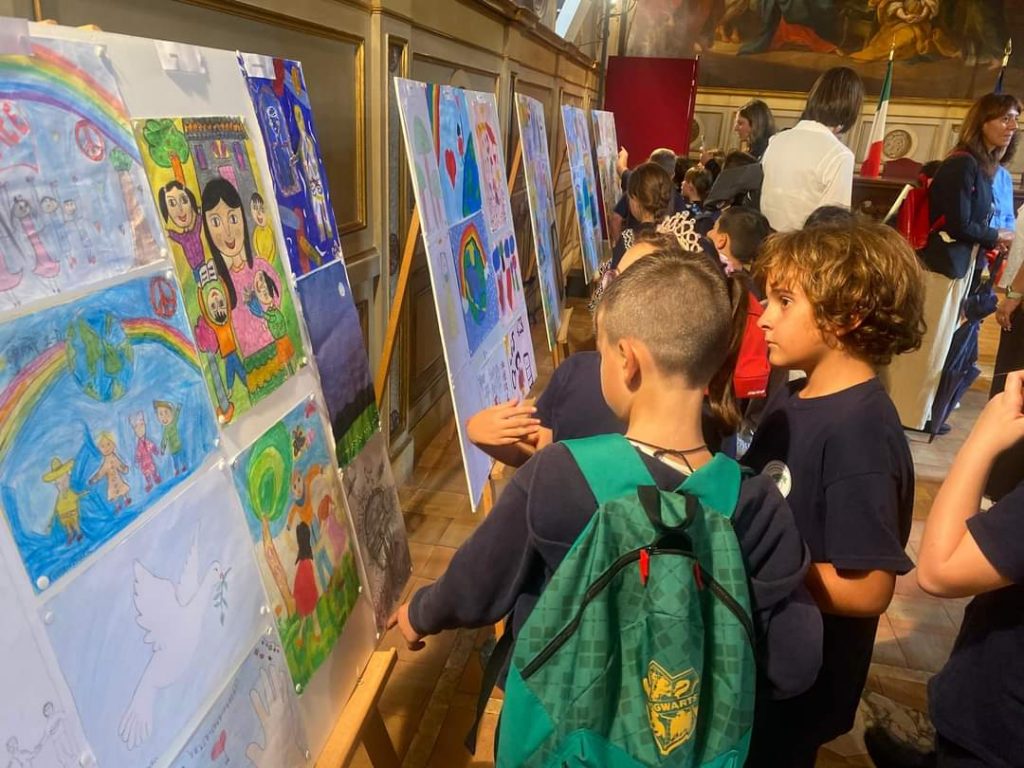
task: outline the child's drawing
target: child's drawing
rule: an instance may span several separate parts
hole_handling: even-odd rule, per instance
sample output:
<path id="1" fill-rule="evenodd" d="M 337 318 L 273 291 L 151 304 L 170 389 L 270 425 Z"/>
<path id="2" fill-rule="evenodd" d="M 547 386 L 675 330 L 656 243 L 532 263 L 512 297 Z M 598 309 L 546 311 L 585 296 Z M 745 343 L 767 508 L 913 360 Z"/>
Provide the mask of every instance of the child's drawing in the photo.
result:
<path id="1" fill-rule="evenodd" d="M 76 301 L 0 325 L 0 496 L 13 537 L 35 587 L 42 590 L 109 539 L 198 467 L 213 447 L 217 429 L 174 280 L 157 275 L 116 286 Z"/>
<path id="2" fill-rule="evenodd" d="M 298 281 L 297 289 L 302 306 L 335 440 L 335 452 L 339 463 L 344 467 L 354 458 L 379 427 L 379 419 L 359 317 L 351 296 L 344 263 L 338 260 L 304 276 Z"/>
<path id="3" fill-rule="evenodd" d="M 600 110 L 592 110 L 591 112 L 599 177 L 604 205 L 605 220 L 608 221 L 614 208 L 622 194 L 621 183 L 616 168 L 618 147 L 614 113 Z"/>
<path id="4" fill-rule="evenodd" d="M 513 386 L 513 378 L 509 367 L 507 351 L 503 348 L 494 351 L 483 363 L 477 379 L 480 391 L 481 402 L 486 406 L 492 406 L 507 402 L 511 399 L 519 396 L 518 390 Z"/>
<path id="5" fill-rule="evenodd" d="M 470 354 L 474 354 L 498 322 L 500 315 L 496 277 L 491 263 L 489 243 L 486 234 L 483 215 L 479 213 L 451 228 L 451 247 L 454 260 L 454 272 L 462 307 L 462 311 Z"/>
<path id="6" fill-rule="evenodd" d="M 564 298 L 564 290 L 561 269 L 561 258 L 556 227 L 556 220 L 548 145 L 543 106 L 539 101 L 523 94 L 517 94 L 517 111 L 523 154 L 523 164 L 535 246 L 543 309 L 549 349 L 553 349 L 556 342 Z"/>
<path id="7" fill-rule="evenodd" d="M 0 312 L 81 285 L 96 282 L 160 258 L 155 211 L 145 196 L 139 153 L 115 78 L 92 44 L 33 37 L 29 54 L 0 54 L 0 170 Z"/>
<path id="8" fill-rule="evenodd" d="M 344 472 L 343 479 L 357 537 L 364 555 L 364 566 L 378 627 L 382 630 L 390 613 L 398 603 L 412 568 L 404 521 L 383 435 L 378 431 L 355 460 Z"/>
<path id="9" fill-rule="evenodd" d="M 580 235 L 584 273 L 588 282 L 596 278 L 600 255 L 598 250 L 601 239 L 600 219 L 598 212 L 597 191 L 592 162 L 591 148 L 585 113 L 582 109 L 568 105 L 562 105 L 563 123 L 569 155 L 570 169 Z"/>
<path id="10" fill-rule="evenodd" d="M 461 89 L 448 86 L 438 86 L 430 84 L 426 88 L 427 105 L 430 112 L 438 166 L 440 171 L 442 192 L 449 226 L 479 212 L 482 206 L 481 182 L 473 131 L 467 110 L 466 93 Z"/>
<path id="11" fill-rule="evenodd" d="M 426 85 L 415 81 L 395 78 L 396 90 L 406 128 L 406 150 L 409 155 L 410 168 L 415 178 L 414 191 L 422 227 L 426 237 L 432 239 L 437 237 L 439 233 L 446 233 L 448 227 L 444 200 L 441 186 L 438 159 L 434 141 L 435 132 L 433 128 L 431 114 L 428 110 Z"/>
<path id="12" fill-rule="evenodd" d="M 274 178 L 277 203 L 292 272 L 299 277 L 341 256 L 341 247 L 323 162 L 301 66 L 298 62 L 273 58 L 273 77 L 258 76 L 246 70 L 246 78 Z M 271 248 L 274 237 L 264 237 L 263 241 Z M 256 231 L 253 242 L 260 239 Z"/>
<path id="13" fill-rule="evenodd" d="M 264 627 L 259 611 L 263 599 L 237 499 L 225 472 L 211 469 L 119 545 L 94 563 L 41 608 L 52 646 L 99 764 L 144 766 L 162 758 L 199 706 L 226 683 L 227 671 L 237 667 Z"/>
<path id="14" fill-rule="evenodd" d="M 234 477 L 246 514 L 246 521 L 282 641 L 291 676 L 297 684 L 305 685 L 328 656 L 358 598 L 359 580 L 337 473 L 324 431 L 321 412 L 313 401 L 305 401 L 276 424 L 234 461 Z"/>
<path id="15" fill-rule="evenodd" d="M 529 327 L 524 318 L 520 316 L 511 327 L 505 339 L 505 349 L 514 397 L 526 398 L 536 380 L 536 369 L 532 344 Z"/>
<path id="16" fill-rule="evenodd" d="M 496 102 L 493 94 L 470 93 L 466 96 L 475 135 L 479 161 L 483 209 L 485 213 L 489 230 L 496 233 L 507 229 L 512 221 L 503 159 L 503 151 Z"/>
<path id="17" fill-rule="evenodd" d="M 240 118 L 218 117 L 135 121 L 135 129 L 149 178 L 169 238 L 173 243 L 175 268 L 182 285 L 186 310 L 201 352 L 203 368 L 219 418 L 226 423 L 277 388 L 298 368 L 302 356 L 301 335 L 287 276 L 276 248 L 277 237 L 265 216 L 262 191 L 254 171 L 252 145 Z"/>
<path id="18" fill-rule="evenodd" d="M 494 275 L 500 315 L 505 322 L 515 317 L 522 306 L 519 302 L 523 296 L 521 272 L 514 233 L 510 230 L 506 236 L 491 239 L 491 262 Z"/>
<path id="19" fill-rule="evenodd" d="M 83 755 L 89 752 L 76 717 L 68 714 L 62 703 L 65 699 L 59 687 L 60 674 L 48 664 L 40 650 L 39 639 L 43 636 L 41 624 L 32 616 L 24 611 L 18 599 L 18 587 L 10 580 L 7 565 L 0 558 L 0 612 L 6 619 L 0 623 L 0 689 L 6 693 L 0 700 L 0 765 L 10 768 L 24 766 L 55 768 L 77 768 Z"/>
<path id="20" fill-rule="evenodd" d="M 306 757 L 308 745 L 295 695 L 283 656 L 283 649 L 275 632 L 260 638 L 228 685 L 208 712 L 185 746 L 171 764 L 172 768 L 206 768 L 210 766 L 253 766 L 257 768 L 303 768 L 310 764 Z"/>

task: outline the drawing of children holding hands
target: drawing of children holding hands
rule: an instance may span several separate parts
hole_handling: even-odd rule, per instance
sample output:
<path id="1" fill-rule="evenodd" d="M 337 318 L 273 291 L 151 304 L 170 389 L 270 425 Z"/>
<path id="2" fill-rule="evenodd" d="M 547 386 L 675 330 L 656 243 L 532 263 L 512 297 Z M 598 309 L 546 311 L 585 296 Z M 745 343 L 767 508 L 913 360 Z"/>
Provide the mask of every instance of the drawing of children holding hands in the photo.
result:
<path id="1" fill-rule="evenodd" d="M 70 488 L 71 474 L 74 463 L 73 459 L 64 462 L 55 456 L 51 461 L 50 471 L 42 475 L 43 482 L 51 483 L 57 488 L 57 497 L 54 508 L 53 516 L 50 522 L 51 527 L 54 518 L 63 527 L 66 533 L 65 545 L 70 546 L 73 542 L 82 540 L 83 534 L 80 524 L 80 499 L 84 494 L 75 492 Z"/>
<path id="2" fill-rule="evenodd" d="M 257 256 L 271 263 L 276 256 L 276 241 L 274 234 L 267 221 L 264 200 L 259 192 L 253 192 L 250 198 L 250 211 L 255 225 L 252 238 L 252 244 Z"/>
<path id="3" fill-rule="evenodd" d="M 299 521 L 295 528 L 296 540 L 298 550 L 293 588 L 296 610 L 304 626 L 307 620 L 312 617 L 314 629 L 314 640 L 318 640 L 321 633 L 316 608 L 319 598 L 319 592 L 315 573 L 312 534 L 312 525 L 314 514 L 311 490 L 311 484 L 316 477 L 321 474 L 321 468 L 317 465 L 309 469 L 304 479 L 298 469 L 293 471 L 291 485 L 293 500 L 293 505 L 286 522 L 287 527 L 290 531 L 297 516 Z M 296 645 L 301 645 L 302 633 L 296 638 Z"/>
<path id="4" fill-rule="evenodd" d="M 271 334 L 276 343 L 277 353 L 276 358 L 282 367 L 288 367 L 291 371 L 291 362 L 294 352 L 294 348 L 288 335 L 288 329 L 284 315 L 280 309 L 279 290 L 275 281 L 266 271 L 262 269 L 256 272 L 253 283 L 253 290 L 248 299 L 248 305 L 251 312 L 266 321 Z"/>
<path id="5" fill-rule="evenodd" d="M 247 374 L 238 353 L 238 346 L 230 318 L 230 310 L 228 304 L 228 290 L 219 278 L 212 278 L 201 284 L 198 290 L 201 316 L 195 328 L 197 345 L 202 350 L 207 353 L 210 373 L 218 399 L 217 414 L 229 422 L 234 412 L 234 405 L 229 400 L 237 377 L 248 390 Z M 218 358 L 223 361 L 226 383 L 222 377 Z"/>
<path id="6" fill-rule="evenodd" d="M 159 192 L 159 206 L 168 237 L 180 246 L 195 276 L 206 259 L 203 247 L 200 211 L 194 194 L 179 181 L 173 180 L 162 186 Z"/>
<path id="7" fill-rule="evenodd" d="M 146 433 L 146 425 L 144 415 L 141 411 L 129 416 L 129 422 L 137 438 L 137 442 L 134 457 L 135 465 L 142 474 L 145 482 L 145 492 L 149 492 L 154 486 L 159 485 L 162 481 L 155 459 L 162 452 L 153 441 L 149 439 Z"/>
<path id="8" fill-rule="evenodd" d="M 113 435 L 109 432 L 102 432 L 99 436 L 97 445 L 103 457 L 100 467 L 88 481 L 90 485 L 96 484 L 102 479 L 107 479 L 107 500 L 114 505 L 115 514 L 131 504 L 130 488 L 123 478 L 129 472 L 129 468 L 117 453 L 117 447 Z"/>
<path id="9" fill-rule="evenodd" d="M 180 407 L 168 401 L 162 400 L 155 400 L 153 405 L 158 421 L 163 427 L 160 449 L 172 457 L 175 475 L 179 475 L 187 471 L 187 460 L 179 430 Z"/>

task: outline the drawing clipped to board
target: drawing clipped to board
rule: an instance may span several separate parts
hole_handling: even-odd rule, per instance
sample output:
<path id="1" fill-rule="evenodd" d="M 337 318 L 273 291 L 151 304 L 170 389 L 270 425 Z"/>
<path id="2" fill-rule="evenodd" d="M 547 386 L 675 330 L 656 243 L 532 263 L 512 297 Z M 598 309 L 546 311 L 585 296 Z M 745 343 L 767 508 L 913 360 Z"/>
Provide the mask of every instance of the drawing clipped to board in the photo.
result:
<path id="1" fill-rule="evenodd" d="M 339 637 L 359 595 L 359 574 L 338 475 L 325 433 L 320 408 L 313 399 L 304 400 L 237 457 L 233 464 L 235 485 L 241 497 L 253 549 L 266 587 L 292 678 L 297 685 L 305 686 L 330 652 Z"/>
<path id="2" fill-rule="evenodd" d="M 34 588 L 41 592 L 199 468 L 216 443 L 216 425 L 179 294 L 173 278 L 157 273 L 108 288 L 75 301 L 0 324 L 0 343 L 4 364 L 0 370 L 0 496 L 12 535 Z"/>
<path id="3" fill-rule="evenodd" d="M 212 469 L 197 479 L 124 540 L 78 574 L 40 610 L 42 618 L 87 737 L 100 766 L 141 766 L 154 764 L 180 738 L 189 719 L 223 685 L 227 670 L 236 668 L 266 624 L 259 611 L 264 598 L 241 511 L 226 471 Z"/>
<path id="4" fill-rule="evenodd" d="M 597 278 L 602 238 L 596 184 L 593 167 L 589 133 L 585 110 L 569 105 L 562 105 L 562 121 L 568 152 L 568 160 L 573 187 L 573 193 L 579 227 L 584 275 L 588 283 Z"/>
<path id="5" fill-rule="evenodd" d="M 609 221 L 614 208 L 622 194 L 621 182 L 616 169 L 618 147 L 614 113 L 602 110 L 591 110 L 595 143 L 595 149 L 605 217 L 605 222 Z"/>
<path id="6" fill-rule="evenodd" d="M 245 54 L 239 55 L 264 141 L 292 272 L 298 279 L 297 285 L 336 442 L 337 459 L 342 466 L 347 465 L 379 427 L 379 419 L 362 332 L 343 261 L 338 230 L 301 65 L 295 61 Z"/>
<path id="7" fill-rule="evenodd" d="M 160 259 L 156 213 L 146 195 L 138 148 L 114 77 L 94 45 L 32 37 L 25 53 L 0 54 L 0 313 L 71 288 L 93 283 Z"/>
<path id="8" fill-rule="evenodd" d="M 523 164 L 532 229 L 537 257 L 538 273 L 549 349 L 555 348 L 564 298 L 563 282 L 550 163 L 543 105 L 537 100 L 523 94 L 516 94 L 516 107 L 523 154 Z"/>
<path id="9" fill-rule="evenodd" d="M 398 603 L 412 570 L 411 558 L 399 499 L 383 434 L 378 432 L 367 444 L 355 461 L 343 471 L 343 480 L 356 534 L 361 546 L 366 577 L 375 611 L 378 630 L 382 632 L 391 613 Z"/>
<path id="10" fill-rule="evenodd" d="M 9 693 L 0 698 L 0 742 L 4 750 L 0 755 L 0 764 L 7 766 L 51 766 L 55 768 L 73 768 L 85 764 L 80 761 L 88 752 L 77 718 L 59 688 L 60 672 L 51 668 L 41 652 L 37 638 L 42 632 L 42 624 L 24 611 L 18 600 L 18 591 L 4 560 L 0 556 L 0 614 L 5 618 L 0 624 L 0 690 Z"/>
<path id="11" fill-rule="evenodd" d="M 151 186 L 172 248 L 174 266 L 183 291 L 186 311 L 202 354 L 201 363 L 219 419 L 228 423 L 278 388 L 303 363 L 303 352 L 298 320 L 281 254 L 276 253 L 277 235 L 267 214 L 249 137 L 240 118 L 231 117 L 135 120 L 135 131 Z"/>
<path id="12" fill-rule="evenodd" d="M 208 712 L 185 746 L 171 764 L 171 768 L 206 768 L 210 766 L 251 766 L 255 768 L 300 768 L 308 765 L 308 744 L 279 640 L 272 631 L 261 636 L 232 679 Z"/>
<path id="13" fill-rule="evenodd" d="M 492 461 L 467 440 L 464 421 L 485 406 L 527 396 L 535 381 L 536 369 L 526 313 L 494 95 L 396 78 L 396 92 L 417 205 L 423 222 L 426 251 L 467 476 L 474 507 L 480 499 Z"/>

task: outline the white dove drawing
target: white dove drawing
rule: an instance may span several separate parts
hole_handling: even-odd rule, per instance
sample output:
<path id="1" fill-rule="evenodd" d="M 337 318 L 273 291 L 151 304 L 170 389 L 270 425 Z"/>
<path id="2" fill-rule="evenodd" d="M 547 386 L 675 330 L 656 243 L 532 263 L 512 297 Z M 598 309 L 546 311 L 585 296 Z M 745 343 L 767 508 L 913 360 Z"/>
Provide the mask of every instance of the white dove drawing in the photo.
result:
<path id="1" fill-rule="evenodd" d="M 198 648 L 206 612 L 215 607 L 225 608 L 224 593 L 228 571 L 217 560 L 211 564 L 199 582 L 198 532 L 197 528 L 178 584 L 154 575 L 138 559 L 134 563 L 134 580 L 133 591 L 137 624 L 145 630 L 144 642 L 151 647 L 151 656 L 132 695 L 131 700 L 120 722 L 119 735 L 129 749 L 137 748 L 151 736 L 155 699 L 160 691 L 176 683 L 188 667 Z"/>

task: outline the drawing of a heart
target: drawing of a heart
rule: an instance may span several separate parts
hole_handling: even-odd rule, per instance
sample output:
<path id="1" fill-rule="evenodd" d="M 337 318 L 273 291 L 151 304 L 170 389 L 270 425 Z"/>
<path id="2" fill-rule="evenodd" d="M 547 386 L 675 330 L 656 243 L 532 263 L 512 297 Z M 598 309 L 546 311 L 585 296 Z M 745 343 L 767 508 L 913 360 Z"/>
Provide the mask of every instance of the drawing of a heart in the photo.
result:
<path id="1" fill-rule="evenodd" d="M 226 736 L 227 738 L 226 730 L 222 730 L 217 741 L 212 748 L 210 755 L 211 760 L 217 760 L 224 752 L 226 744 Z"/>
<path id="2" fill-rule="evenodd" d="M 445 166 L 450 179 L 450 183 L 454 188 L 457 169 L 455 154 L 449 149 L 445 149 Z"/>

